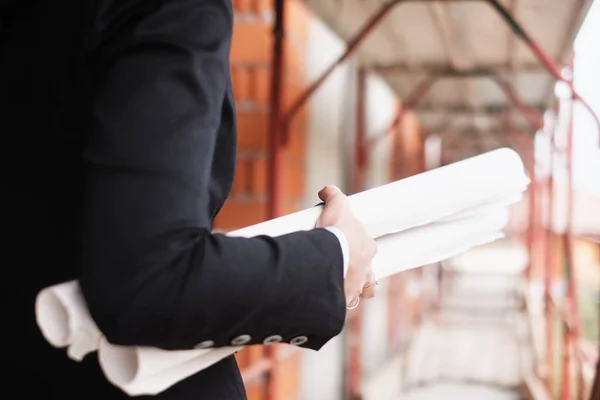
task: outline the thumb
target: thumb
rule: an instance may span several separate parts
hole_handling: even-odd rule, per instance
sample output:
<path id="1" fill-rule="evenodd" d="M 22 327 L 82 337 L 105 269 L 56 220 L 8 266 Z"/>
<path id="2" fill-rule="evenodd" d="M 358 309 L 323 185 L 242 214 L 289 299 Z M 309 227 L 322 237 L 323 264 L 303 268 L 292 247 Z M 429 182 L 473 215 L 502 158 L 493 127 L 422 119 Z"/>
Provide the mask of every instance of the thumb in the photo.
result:
<path id="1" fill-rule="evenodd" d="M 325 204 L 316 225 L 318 228 L 335 225 L 339 218 L 342 207 L 346 197 L 338 187 L 331 185 L 327 186 L 318 193 L 320 199 L 325 202 Z"/>

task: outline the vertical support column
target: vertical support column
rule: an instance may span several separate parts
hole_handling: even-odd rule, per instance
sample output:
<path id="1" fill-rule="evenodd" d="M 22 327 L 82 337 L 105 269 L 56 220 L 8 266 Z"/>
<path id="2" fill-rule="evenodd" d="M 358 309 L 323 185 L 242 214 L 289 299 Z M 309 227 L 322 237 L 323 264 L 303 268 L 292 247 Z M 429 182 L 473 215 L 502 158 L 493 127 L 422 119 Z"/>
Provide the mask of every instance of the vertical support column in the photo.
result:
<path id="1" fill-rule="evenodd" d="M 550 391 L 553 387 L 554 361 L 554 313 L 552 295 L 552 286 L 554 282 L 554 276 L 555 268 L 554 259 L 555 255 L 554 236 L 554 174 L 553 176 L 555 153 L 555 126 L 546 127 L 550 136 L 549 172 L 548 183 L 547 229 L 546 236 L 544 282 L 544 296 L 546 331 L 546 358 L 545 363 L 546 371 L 545 382 Z"/>
<path id="2" fill-rule="evenodd" d="M 366 112 L 366 98 L 367 74 L 364 68 L 359 68 L 357 72 L 357 88 L 356 111 L 356 130 L 354 151 L 353 180 L 353 185 L 352 190 L 354 194 L 365 189 L 366 172 L 368 161 Z"/>
<path id="3" fill-rule="evenodd" d="M 356 124 L 356 131 L 354 147 L 353 181 L 352 190 L 353 194 L 359 192 L 365 189 L 366 170 L 368 162 L 367 141 L 366 101 L 367 81 L 367 75 L 364 69 L 360 68 L 357 72 Z M 361 394 L 362 370 L 361 347 L 363 314 L 361 306 L 351 314 L 349 319 L 348 342 L 348 348 L 349 356 L 347 360 L 347 395 L 350 400 L 359 400 L 362 398 Z"/>
<path id="4" fill-rule="evenodd" d="M 563 348 L 564 358 L 562 377 L 562 385 L 561 400 L 568 400 L 572 398 L 573 389 L 571 380 L 572 372 L 575 368 L 575 375 L 578 379 L 576 399 L 583 399 L 581 360 L 578 353 L 578 341 L 580 337 L 580 329 L 578 295 L 576 276 L 576 262 L 574 249 L 573 226 L 574 203 L 573 166 L 573 117 L 575 97 L 574 93 L 569 104 L 570 109 L 569 116 L 567 136 L 566 162 L 567 176 L 567 212 L 566 231 L 564 240 L 566 261 L 565 266 L 565 276 L 567 287 L 565 306 L 565 315 L 564 350 Z"/>
<path id="5" fill-rule="evenodd" d="M 572 260 L 570 234 L 572 199 L 571 165 L 572 159 L 572 103 L 570 108 L 567 137 L 566 163 L 567 175 L 567 222 L 566 231 L 563 240 L 565 252 L 565 263 L 564 270 L 567 289 L 564 311 L 563 334 L 563 354 L 561 394 L 561 400 L 570 400 L 572 391 L 571 378 L 572 364 L 571 366 L 572 352 L 572 326 L 569 322 L 572 314 L 572 300 L 573 290 L 571 281 L 572 277 Z"/>
<path id="6" fill-rule="evenodd" d="M 285 0 L 274 0 L 275 20 L 273 30 L 272 77 L 271 81 L 269 133 L 269 147 L 268 181 L 269 185 L 268 215 L 270 219 L 280 216 L 282 211 L 281 173 L 282 167 L 283 136 L 282 123 L 282 111 L 284 80 L 285 23 Z M 278 346 L 271 346 L 266 349 L 267 356 L 271 361 L 271 368 L 267 374 L 266 393 L 265 400 L 275 400 L 277 388 L 277 375 L 278 369 L 276 363 Z"/>
<path id="7" fill-rule="evenodd" d="M 274 0 L 275 14 L 275 20 L 273 34 L 272 72 L 271 87 L 269 131 L 270 135 L 269 140 L 270 147 L 268 175 L 269 189 L 269 205 L 268 214 L 269 218 L 275 218 L 281 215 L 281 153 L 283 146 L 282 111 L 283 93 L 284 84 L 283 79 L 284 70 L 285 32 L 284 22 L 285 20 L 285 0 Z"/>
<path id="8" fill-rule="evenodd" d="M 529 186 L 528 201 L 529 208 L 527 238 L 527 244 L 529 255 L 529 263 L 525 272 L 525 277 L 530 280 L 536 264 L 535 261 L 535 247 L 537 224 L 537 195 L 538 185 L 535 167 L 535 139 L 531 139 L 533 140 L 529 154 L 528 166 L 531 182 Z"/>

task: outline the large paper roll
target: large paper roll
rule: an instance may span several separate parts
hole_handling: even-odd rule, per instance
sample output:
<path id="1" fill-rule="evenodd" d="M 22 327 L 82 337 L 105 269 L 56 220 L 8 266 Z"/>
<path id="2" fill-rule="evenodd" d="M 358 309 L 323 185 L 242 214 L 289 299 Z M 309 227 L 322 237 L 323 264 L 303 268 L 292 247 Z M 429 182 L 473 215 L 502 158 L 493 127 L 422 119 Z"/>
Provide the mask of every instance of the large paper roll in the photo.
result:
<path id="1" fill-rule="evenodd" d="M 370 236 L 374 238 L 420 226 L 490 204 L 497 204 L 501 201 L 518 199 L 529 183 L 521 158 L 511 149 L 503 148 L 417 175 L 349 196 L 349 203 L 354 214 L 365 227 Z M 308 230 L 313 229 L 321 211 L 319 206 L 241 229 L 230 233 L 230 235 L 248 237 L 262 235 L 276 236 L 300 230 Z"/>
<path id="2" fill-rule="evenodd" d="M 453 257 L 475 246 L 493 241 L 503 236 L 502 231 L 508 220 L 507 206 L 519 200 L 528 183 L 520 158 L 512 150 L 503 149 L 354 195 L 349 197 L 350 204 L 356 216 L 377 241 L 379 250 L 372 264 L 378 278 L 382 279 L 402 271 Z M 130 395 L 157 394 L 183 379 L 209 366 L 240 349 L 236 347 L 181 351 L 167 351 L 153 348 L 115 346 L 105 340 L 90 316 L 77 282 L 73 281 L 45 289 L 37 296 L 36 313 L 38 324 L 48 342 L 56 347 L 67 347 L 69 356 L 75 360 L 81 360 L 85 354 L 98 350 L 101 367 L 109 381 Z M 313 229 L 321 208 L 316 207 L 229 233 L 234 236 L 278 235 L 300 230 Z"/>
<path id="3" fill-rule="evenodd" d="M 98 350 L 100 364 L 105 375 L 110 382 L 130 395 L 157 394 L 181 380 L 211 365 L 241 349 L 237 347 L 181 351 L 169 351 L 153 348 L 116 346 L 107 342 L 90 317 L 83 304 L 83 299 L 77 282 L 73 281 L 46 289 L 40 294 L 38 304 L 38 319 L 47 340 L 56 347 L 68 347 L 68 356 L 80 361 L 87 352 Z M 496 206 L 483 209 L 477 213 L 470 213 L 464 217 L 445 220 L 382 237 L 377 240 L 379 249 L 372 265 L 379 279 L 383 279 L 400 271 L 443 260 L 456 255 L 475 246 L 493 241 L 502 236 L 500 232 L 508 217 L 506 207 Z"/>

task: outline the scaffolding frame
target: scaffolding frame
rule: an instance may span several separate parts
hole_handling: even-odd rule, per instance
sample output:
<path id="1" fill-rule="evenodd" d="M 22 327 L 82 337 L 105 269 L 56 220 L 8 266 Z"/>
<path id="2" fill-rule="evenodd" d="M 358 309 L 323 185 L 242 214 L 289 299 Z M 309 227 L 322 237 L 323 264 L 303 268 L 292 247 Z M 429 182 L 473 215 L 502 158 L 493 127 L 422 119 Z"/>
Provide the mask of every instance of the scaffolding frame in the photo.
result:
<path id="1" fill-rule="evenodd" d="M 484 2 L 494 9 L 537 58 L 544 69 L 557 80 L 565 82 L 571 90 L 573 101 L 578 101 L 588 109 L 598 126 L 600 139 L 600 120 L 587 103 L 576 91 L 571 78 L 565 75 L 560 67 L 528 33 L 506 8 L 496 0 L 389 0 L 370 18 L 347 44 L 346 50 L 322 75 L 309 85 L 306 89 L 287 110 L 282 109 L 283 92 L 285 37 L 285 0 L 273 0 L 275 12 L 273 35 L 272 75 L 271 86 L 271 112 L 269 122 L 269 156 L 268 177 L 269 193 L 268 216 L 272 219 L 281 215 L 281 181 L 282 151 L 288 141 L 291 122 L 295 116 L 334 71 L 354 54 L 367 37 L 374 31 L 396 6 L 409 2 Z M 573 204 L 572 169 L 572 121 L 568 132 L 567 167 L 569 177 L 568 222 L 564 243 L 567 256 L 565 270 L 568 274 L 567 307 L 561 310 L 561 317 L 565 324 L 564 343 L 571 349 L 579 338 L 580 332 L 579 316 L 575 299 L 577 294 L 572 271 L 575 267 L 572 226 Z M 359 68 L 357 119 L 352 190 L 356 192 L 364 189 L 365 172 L 368 165 L 368 147 L 374 143 L 366 139 L 365 91 L 366 69 Z M 348 380 L 346 398 L 354 400 L 361 399 L 361 367 L 359 336 L 362 332 L 360 308 L 349 317 L 349 348 L 350 356 L 347 361 Z M 242 372 L 245 382 L 265 376 L 267 383 L 266 400 L 275 400 L 275 390 L 277 378 L 277 363 L 291 353 L 281 354 L 277 345 L 268 349 L 266 356 Z M 414 107 L 438 79 L 448 76 L 459 76 L 457 71 L 443 71 L 432 75 L 417 85 L 398 108 L 398 112 L 391 126 L 381 137 L 392 135 L 396 138 L 402 134 L 400 129 L 405 113 Z M 541 187 L 535 175 L 535 150 L 532 142 L 528 166 L 532 182 L 529 194 L 529 225 L 527 238 L 530 254 L 535 243 L 539 243 L 539 219 L 540 215 L 538 193 Z M 487 71 L 472 71 L 495 81 L 510 101 L 525 117 L 536 132 L 543 127 L 540 113 L 527 106 L 519 99 L 515 90 L 509 83 L 501 79 L 497 71 L 491 69 Z M 568 400 L 571 390 L 570 367 L 572 359 L 579 360 L 578 353 L 569 351 L 563 364 L 563 375 L 562 400 Z M 545 260 L 545 279 L 546 317 L 554 310 L 559 309 L 549 294 L 553 268 L 551 261 Z M 394 178 L 403 177 L 402 161 L 398 161 L 394 171 Z M 594 392 L 600 391 L 597 375 Z M 526 273 L 527 277 L 533 266 L 529 265 Z M 547 337 L 552 337 L 548 330 Z"/>

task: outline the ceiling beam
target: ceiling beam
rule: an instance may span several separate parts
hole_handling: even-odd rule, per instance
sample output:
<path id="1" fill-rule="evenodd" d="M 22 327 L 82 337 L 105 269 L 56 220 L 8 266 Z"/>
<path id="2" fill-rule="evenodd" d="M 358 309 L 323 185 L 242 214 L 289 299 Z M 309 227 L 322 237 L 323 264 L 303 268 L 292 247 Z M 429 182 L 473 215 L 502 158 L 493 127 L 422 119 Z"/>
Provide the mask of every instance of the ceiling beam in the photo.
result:
<path id="1" fill-rule="evenodd" d="M 439 73 L 445 73 L 449 71 L 453 71 L 457 74 L 463 74 L 469 71 L 485 71 L 489 74 L 491 72 L 504 74 L 512 72 L 517 73 L 547 73 L 545 69 L 537 63 L 530 63 L 511 66 L 505 63 L 493 64 L 481 64 L 469 69 L 460 69 L 454 68 L 452 64 L 443 65 L 432 63 L 411 64 L 403 63 L 397 63 L 395 64 L 377 64 L 365 65 L 364 68 L 372 72 L 383 76 L 400 75 L 409 75 L 422 74 L 435 75 Z"/>
<path id="2" fill-rule="evenodd" d="M 416 105 L 412 110 L 419 112 L 444 113 L 456 115 L 460 114 L 469 115 L 496 115 L 520 111 L 514 106 L 490 106 L 472 107 L 464 105 L 453 105 L 431 104 L 423 104 Z M 542 104 L 537 105 L 530 105 L 529 108 L 543 112 L 547 108 Z"/>
<path id="3" fill-rule="evenodd" d="M 568 24 L 567 31 L 564 37 L 558 54 L 558 58 L 557 62 L 566 65 L 570 64 L 569 55 L 571 54 L 574 41 L 585 18 L 594 0 L 577 0 L 573 7 Z M 554 90 L 555 82 L 553 79 L 546 90 L 546 99 L 548 99 L 548 103 L 551 103 L 554 98 Z"/>
<path id="4" fill-rule="evenodd" d="M 509 29 L 507 32 L 507 54 L 508 66 L 510 70 L 509 75 L 510 75 L 509 79 L 510 79 L 512 83 L 513 71 L 515 64 L 516 53 L 517 45 L 516 47 L 517 40 L 517 36 Z M 512 16 L 516 16 L 517 6 L 517 0 L 509 0 L 508 9 Z"/>
<path id="5" fill-rule="evenodd" d="M 428 9 L 434 21 L 435 26 L 446 53 L 449 64 L 451 65 L 454 73 L 458 71 L 473 70 L 474 65 L 467 43 L 467 39 L 461 35 L 453 16 L 448 9 L 448 4 L 438 3 L 433 3 L 428 5 Z M 474 99 L 474 93 L 473 88 L 468 80 L 464 80 L 460 83 L 462 91 L 462 96 L 468 103 L 472 103 Z"/>

